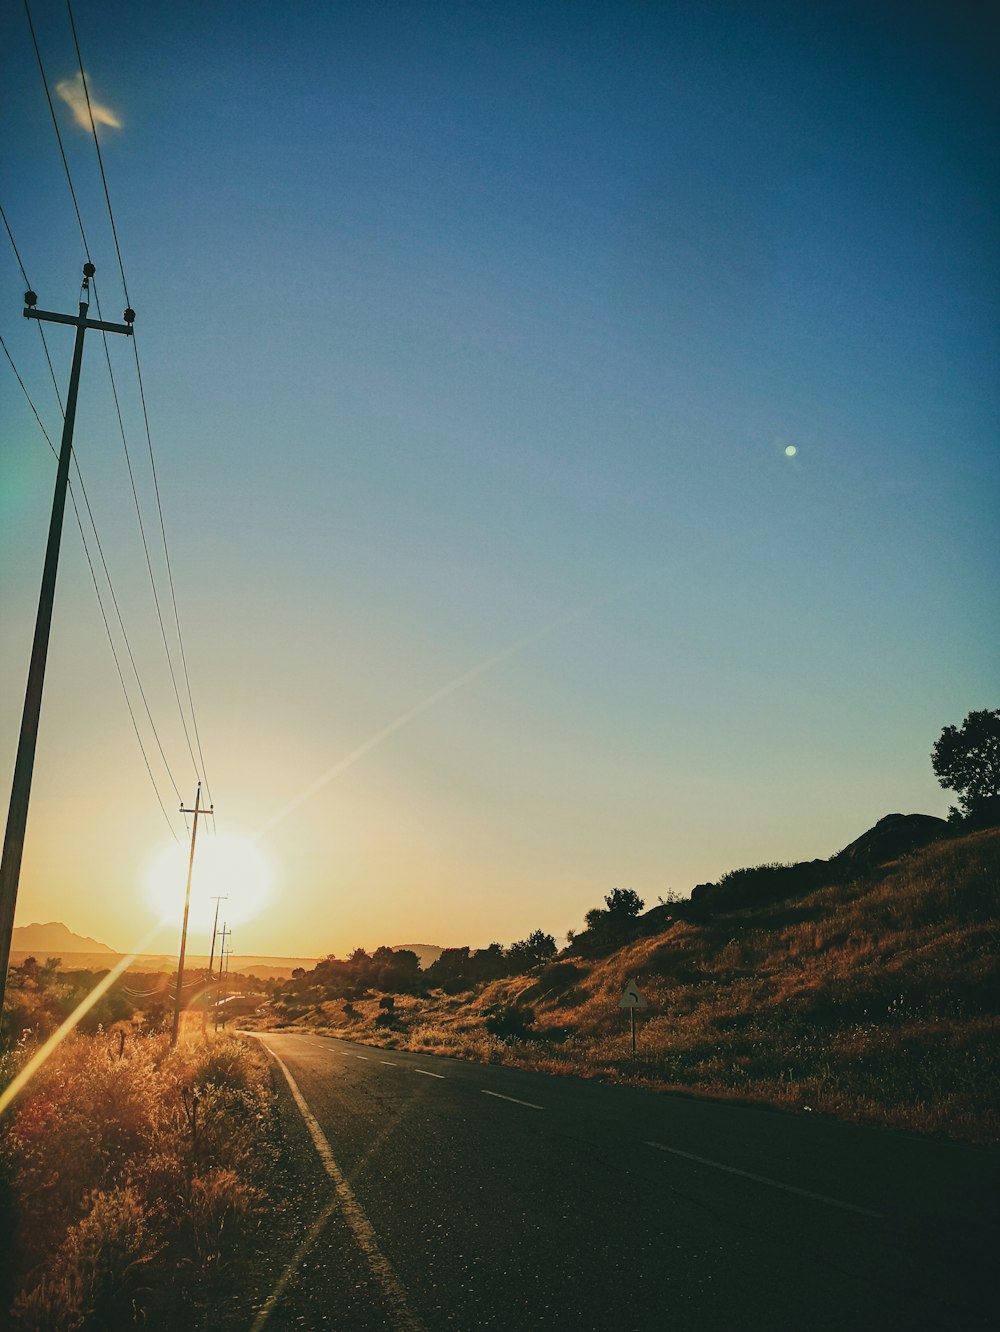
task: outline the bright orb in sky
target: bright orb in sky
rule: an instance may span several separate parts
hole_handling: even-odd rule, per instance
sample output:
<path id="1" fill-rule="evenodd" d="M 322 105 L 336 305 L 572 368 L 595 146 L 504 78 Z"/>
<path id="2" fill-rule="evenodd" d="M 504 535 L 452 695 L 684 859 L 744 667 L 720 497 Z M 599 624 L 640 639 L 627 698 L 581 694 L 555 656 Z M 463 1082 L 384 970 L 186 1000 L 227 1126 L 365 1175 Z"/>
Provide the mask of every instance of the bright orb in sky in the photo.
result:
<path id="1" fill-rule="evenodd" d="M 214 919 L 216 894 L 226 897 L 219 905 L 219 927 L 224 922 L 231 926 L 254 917 L 268 904 L 274 890 L 275 872 L 271 862 L 256 842 L 247 836 L 229 833 L 214 834 L 199 827 L 193 867 L 187 945 L 195 952 L 202 951 L 196 935 L 210 935 Z M 143 885 L 150 908 L 165 925 L 181 924 L 190 845 L 165 844 L 150 857 L 143 874 Z M 208 951 L 208 940 L 203 951 Z"/>
<path id="2" fill-rule="evenodd" d="M 797 452 L 796 446 L 790 444 L 785 448 L 784 452 L 786 457 L 792 457 L 796 456 Z"/>

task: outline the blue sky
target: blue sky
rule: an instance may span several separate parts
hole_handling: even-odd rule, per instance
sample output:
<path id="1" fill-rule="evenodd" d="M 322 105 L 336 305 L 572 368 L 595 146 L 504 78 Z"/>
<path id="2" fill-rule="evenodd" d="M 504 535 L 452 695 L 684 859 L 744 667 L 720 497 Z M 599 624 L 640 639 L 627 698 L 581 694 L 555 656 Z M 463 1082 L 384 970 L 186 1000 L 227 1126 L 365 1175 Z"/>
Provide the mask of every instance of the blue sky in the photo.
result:
<path id="1" fill-rule="evenodd" d="M 831 854 L 890 810 L 946 812 L 927 757 L 940 728 L 996 701 L 997 296 L 995 92 L 982 7 L 592 4 L 79 4 L 74 9 L 92 93 L 122 121 L 100 132 L 137 329 L 188 660 L 220 828 L 253 833 L 356 748 L 456 679 L 519 642 L 524 646 L 425 709 L 267 830 L 281 907 L 241 924 L 237 951 L 314 953 L 409 939 L 478 944 L 571 927 L 614 886 L 632 886 L 649 902 L 739 865 Z M 166 830 L 133 737 L 76 532 L 68 526 L 18 920 L 50 917 L 123 947 L 143 927 L 143 862 Z M 7 12 L 1 199 L 42 306 L 72 309 L 83 255 L 23 15 Z M 76 446 L 165 744 L 189 801 L 194 780 L 166 676 L 99 342 L 88 346 Z M 3 398 L 3 744 L 12 764 L 52 476 L 51 458 L 10 374 Z M 57 104 L 107 314 L 123 304 L 91 141 Z M 51 430 L 56 417 L 36 334 L 20 316 L 23 281 L 8 247 L 0 330 Z M 31 6 L 51 83 L 74 75 L 74 52 L 62 5 Z M 131 449 L 145 448 L 128 346 L 114 346 Z"/>

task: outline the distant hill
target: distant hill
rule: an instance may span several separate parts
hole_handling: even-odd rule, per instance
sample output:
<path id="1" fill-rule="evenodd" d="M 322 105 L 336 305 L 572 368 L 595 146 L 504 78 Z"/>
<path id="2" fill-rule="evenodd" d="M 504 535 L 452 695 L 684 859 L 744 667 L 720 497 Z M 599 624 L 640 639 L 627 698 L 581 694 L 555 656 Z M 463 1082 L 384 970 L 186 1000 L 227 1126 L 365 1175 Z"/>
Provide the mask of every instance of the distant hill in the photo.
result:
<path id="1" fill-rule="evenodd" d="M 27 956 L 35 956 L 40 962 L 50 957 L 59 957 L 63 971 L 84 970 L 108 970 L 124 955 L 101 942 L 73 933 L 61 922 L 14 927 L 12 934 L 11 962 L 18 966 Z M 260 979 L 281 979 L 289 977 L 295 968 L 313 969 L 319 959 L 311 958 L 232 954 L 230 965 L 231 973 L 256 976 Z M 127 969 L 132 972 L 171 972 L 176 969 L 177 957 L 175 952 L 159 954 L 136 954 Z M 209 956 L 187 952 L 186 967 L 190 970 L 207 970 Z M 216 969 L 220 959 L 214 958 Z"/>
<path id="2" fill-rule="evenodd" d="M 91 938 L 77 935 L 60 922 L 51 922 L 43 924 L 35 923 L 14 928 L 12 932 L 11 952 L 50 956 L 60 956 L 64 953 L 78 953 L 114 955 L 115 950 L 106 945 Z"/>
<path id="3" fill-rule="evenodd" d="M 243 956 L 233 953 L 230 959 L 230 972 L 253 977 L 263 980 L 285 979 L 291 976 L 292 971 L 299 968 L 308 971 L 313 969 L 320 959 L 293 957 Z"/>
<path id="4" fill-rule="evenodd" d="M 414 952 L 418 958 L 422 969 L 426 969 L 439 958 L 443 950 L 441 946 L 419 943 L 406 943 L 391 946 L 394 952 L 406 950 Z"/>

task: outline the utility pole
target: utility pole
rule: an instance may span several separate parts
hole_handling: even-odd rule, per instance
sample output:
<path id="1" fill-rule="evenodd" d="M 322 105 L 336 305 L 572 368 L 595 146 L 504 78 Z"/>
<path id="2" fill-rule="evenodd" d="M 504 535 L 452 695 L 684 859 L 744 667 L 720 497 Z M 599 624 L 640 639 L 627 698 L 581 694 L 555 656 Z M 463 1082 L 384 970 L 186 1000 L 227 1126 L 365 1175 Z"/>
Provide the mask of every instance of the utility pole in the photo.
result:
<path id="1" fill-rule="evenodd" d="M 182 805 L 180 813 L 194 815 L 192 828 L 189 860 L 179 953 L 171 1043 L 171 1047 L 175 1046 L 178 1037 L 186 945 L 191 883 L 197 830 L 199 815 L 204 813 L 213 814 L 213 805 L 204 810 L 200 806 L 201 781 L 197 787 L 195 809 L 185 809 Z"/>
<path id="2" fill-rule="evenodd" d="M 96 271 L 93 263 L 85 263 L 78 316 L 36 310 L 37 296 L 32 290 L 25 293 L 24 317 L 75 326 L 76 334 L 37 615 L 0 869 L 0 1013 L 3 1004 L 26 827 L 41 704 L 71 456 L 85 332 L 92 329 L 132 336 L 135 311 L 126 308 L 123 325 L 88 318 L 90 280 Z"/>
<path id="3" fill-rule="evenodd" d="M 219 903 L 223 900 L 228 900 L 228 895 L 217 895 L 210 898 L 216 902 L 214 918 L 209 967 L 208 969 L 209 973 L 208 979 L 211 980 L 213 976 L 215 948 L 218 930 Z M 221 958 L 220 960 L 220 972 L 221 970 Z"/>
<path id="4" fill-rule="evenodd" d="M 226 944 L 226 937 L 231 935 L 232 931 L 227 928 L 224 921 L 223 929 L 219 931 L 220 943 L 220 989 L 216 994 L 214 1030 L 217 1031 L 219 1026 L 219 996 L 222 991 L 221 987 L 224 973 L 224 965 L 228 971 L 228 952 Z"/>
<path id="5" fill-rule="evenodd" d="M 227 895 L 213 895 L 210 899 L 216 902 L 214 917 L 209 964 L 207 971 L 207 985 L 204 996 L 205 1002 L 202 1007 L 202 1030 L 207 1030 L 207 1004 L 214 973 L 214 959 L 218 925 L 219 905 L 222 900 L 228 900 Z"/>

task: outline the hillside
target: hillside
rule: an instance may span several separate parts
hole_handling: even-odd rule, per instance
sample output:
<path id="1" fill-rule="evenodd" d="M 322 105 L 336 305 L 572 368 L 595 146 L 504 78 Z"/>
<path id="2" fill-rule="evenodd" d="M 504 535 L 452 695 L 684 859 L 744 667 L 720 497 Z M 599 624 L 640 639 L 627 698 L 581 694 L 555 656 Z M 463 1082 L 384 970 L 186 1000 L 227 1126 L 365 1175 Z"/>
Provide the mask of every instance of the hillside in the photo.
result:
<path id="1" fill-rule="evenodd" d="M 398 994 L 390 1017 L 379 1009 L 379 996 L 303 1004 L 296 1018 L 345 1036 L 392 1045 L 757 1102 L 983 1141 L 1000 1140 L 998 1029 L 1000 1006 L 1000 829 L 940 840 L 884 864 L 862 868 L 869 855 L 857 856 L 853 868 L 825 871 L 826 883 L 775 897 L 773 883 L 757 904 L 679 902 L 658 906 L 614 937 L 580 937 L 551 964 L 462 993 Z M 650 1006 L 639 1017 L 639 1044 L 634 1058 L 628 1044 L 628 1015 L 616 1007 L 625 982 L 634 976 Z"/>

